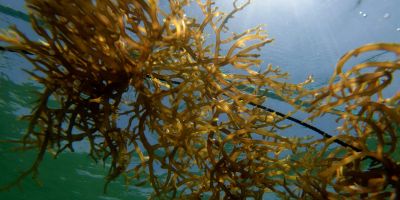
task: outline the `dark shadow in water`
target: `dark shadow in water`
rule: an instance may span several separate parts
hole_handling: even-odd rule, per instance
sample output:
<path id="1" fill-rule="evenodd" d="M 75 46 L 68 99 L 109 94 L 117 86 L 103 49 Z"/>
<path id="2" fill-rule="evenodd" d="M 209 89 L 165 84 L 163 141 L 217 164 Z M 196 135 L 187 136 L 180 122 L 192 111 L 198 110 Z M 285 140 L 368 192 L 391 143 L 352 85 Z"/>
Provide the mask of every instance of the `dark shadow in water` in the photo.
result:
<path id="1" fill-rule="evenodd" d="M 25 13 L 14 9 L 3 5 L 0 5 L 0 13 L 2 13 L 10 16 L 16 18 L 20 19 L 27 22 L 30 22 L 30 18 L 28 14 Z"/>
<path id="2" fill-rule="evenodd" d="M 37 96 L 33 93 L 39 88 L 30 83 L 24 83 L 20 85 L 13 82 L 8 77 L 4 72 L 0 72 L 0 123 L 0 133 L 2 138 L 6 137 L 20 137 L 20 134 L 24 129 L 27 123 L 20 121 L 15 113 L 20 109 L 33 104 Z"/>

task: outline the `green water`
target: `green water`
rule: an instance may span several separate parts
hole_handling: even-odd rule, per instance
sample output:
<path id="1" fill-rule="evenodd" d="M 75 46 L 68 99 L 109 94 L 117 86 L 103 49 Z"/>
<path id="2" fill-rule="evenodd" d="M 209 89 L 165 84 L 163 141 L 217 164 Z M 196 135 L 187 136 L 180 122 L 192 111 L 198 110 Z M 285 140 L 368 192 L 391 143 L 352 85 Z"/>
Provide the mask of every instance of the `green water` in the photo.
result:
<path id="1" fill-rule="evenodd" d="M 107 172 L 107 166 L 100 163 L 96 163 L 88 157 L 87 153 L 63 153 L 55 159 L 49 154 L 47 154 L 40 168 L 38 180 L 31 179 L 31 175 L 23 181 L 20 187 L 16 187 L 4 192 L 0 192 L 0 199 L 87 199 L 145 199 L 152 190 L 149 188 L 137 188 L 133 186 L 125 187 L 122 180 L 115 181 L 109 185 L 107 194 L 102 193 L 105 180 L 104 176 Z M 18 84 L 12 81 L 4 73 L 0 77 L 0 140 L 17 138 L 24 133 L 27 123 L 19 119 L 16 113 L 25 105 L 31 105 L 35 98 L 34 91 L 39 89 L 29 84 Z M 0 164 L 1 168 L 0 173 L 0 185 L 3 186 L 15 180 L 19 174 L 30 167 L 36 157 L 36 152 L 32 151 L 23 152 L 14 150 L 18 145 L 0 143 Z M 1 69 L 5 70 L 3 65 Z"/>
<path id="2" fill-rule="evenodd" d="M 51 200 L 56 199 L 104 199 L 108 200 L 125 199 L 147 199 L 152 190 L 148 187 L 125 186 L 122 178 L 108 185 L 107 193 L 103 192 L 105 181 L 105 176 L 108 171 L 107 164 L 94 162 L 85 152 L 77 153 L 73 153 L 67 152 L 60 155 L 56 158 L 47 153 L 39 169 L 39 175 L 37 179 L 33 179 L 31 175 L 24 179 L 21 184 L 6 191 L 0 193 L 0 199 L 47 199 Z M 22 61 L 22 59 L 10 53 L 0 52 L 0 140 L 18 139 L 25 131 L 27 126 L 27 122 L 19 119 L 19 114 L 28 114 L 36 98 L 35 93 L 41 90 L 25 80 L 21 81 L 14 81 L 26 75 L 20 70 L 27 67 Z M 36 157 L 36 153 L 34 150 L 28 151 L 18 151 L 19 144 L 10 144 L 0 143 L 0 187 L 4 186 L 14 181 L 23 172 L 29 169 Z M 23 23 L 28 27 L 29 16 L 25 13 L 4 5 L 0 5 L 1 19 L 3 23 Z"/>

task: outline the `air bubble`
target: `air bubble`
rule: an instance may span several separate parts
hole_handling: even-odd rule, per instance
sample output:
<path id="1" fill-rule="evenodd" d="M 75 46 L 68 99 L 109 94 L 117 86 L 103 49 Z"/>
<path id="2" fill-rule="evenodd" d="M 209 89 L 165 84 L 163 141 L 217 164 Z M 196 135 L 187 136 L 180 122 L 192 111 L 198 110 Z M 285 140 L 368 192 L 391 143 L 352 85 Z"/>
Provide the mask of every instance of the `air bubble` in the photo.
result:
<path id="1" fill-rule="evenodd" d="M 389 13 L 385 13 L 383 17 L 386 19 L 390 17 L 390 14 Z"/>
<path id="2" fill-rule="evenodd" d="M 369 16 L 365 13 L 361 11 L 358 13 L 364 17 L 365 17 Z"/>
<path id="3" fill-rule="evenodd" d="M 399 31 L 400 33 L 400 27 L 395 30 L 398 31 Z"/>

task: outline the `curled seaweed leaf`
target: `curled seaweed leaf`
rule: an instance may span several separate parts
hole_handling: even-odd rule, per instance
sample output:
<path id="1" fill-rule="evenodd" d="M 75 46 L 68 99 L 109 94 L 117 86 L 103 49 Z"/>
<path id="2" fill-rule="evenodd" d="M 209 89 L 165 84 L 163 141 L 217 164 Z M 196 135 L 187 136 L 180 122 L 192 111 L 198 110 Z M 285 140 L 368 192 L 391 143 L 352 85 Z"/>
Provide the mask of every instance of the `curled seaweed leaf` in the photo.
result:
<path id="1" fill-rule="evenodd" d="M 314 97 L 308 110 L 312 114 L 310 118 L 315 118 L 325 113 L 330 112 L 336 113 L 338 117 L 337 121 L 344 121 L 338 128 L 341 133 L 339 136 L 343 141 L 352 143 L 357 148 L 358 154 L 348 151 L 344 157 L 337 163 L 325 171 L 321 172 L 321 176 L 326 177 L 330 180 L 336 179 L 337 182 L 332 186 L 339 192 L 350 193 L 353 195 L 358 193 L 363 194 L 365 198 L 370 193 L 374 195 L 382 195 L 387 194 L 387 186 L 391 186 L 396 191 L 392 195 L 399 195 L 399 177 L 400 169 L 399 160 L 395 159 L 398 149 L 399 125 L 400 119 L 399 100 L 400 94 L 398 90 L 390 97 L 382 94 L 388 90 L 394 76 L 395 72 L 400 69 L 400 44 L 383 43 L 381 44 L 372 44 L 366 45 L 349 52 L 342 57 L 337 64 L 335 73 L 332 77 L 328 86 L 310 92 Z M 383 50 L 393 53 L 398 58 L 393 61 L 372 62 L 368 61 L 354 66 L 347 71 L 343 70 L 345 63 L 352 57 L 367 52 L 377 50 Z M 372 160 L 371 165 L 379 168 L 366 170 L 362 168 L 366 162 L 366 158 Z M 332 173 L 335 168 L 341 169 L 342 173 Z M 342 112 L 334 108 L 345 108 Z M 376 142 L 376 145 L 371 145 L 371 141 Z"/>

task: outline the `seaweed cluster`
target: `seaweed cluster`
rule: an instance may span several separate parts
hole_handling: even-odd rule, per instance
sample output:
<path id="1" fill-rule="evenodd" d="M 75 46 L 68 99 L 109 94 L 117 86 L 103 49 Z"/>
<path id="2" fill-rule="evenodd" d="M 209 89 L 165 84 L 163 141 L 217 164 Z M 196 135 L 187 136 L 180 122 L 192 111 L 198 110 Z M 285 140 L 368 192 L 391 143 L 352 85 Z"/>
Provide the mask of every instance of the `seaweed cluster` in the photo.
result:
<path id="1" fill-rule="evenodd" d="M 92 159 L 112 162 L 104 185 L 122 175 L 128 184 L 150 183 L 154 190 L 154 198 L 180 198 L 243 199 L 250 197 L 260 200 L 265 193 L 272 192 L 284 198 L 307 198 L 376 197 L 400 195 L 399 184 L 400 164 L 395 159 L 399 119 L 399 91 L 391 98 L 384 98 L 382 91 L 389 85 L 394 74 L 399 68 L 400 44 L 377 44 L 365 46 L 348 53 L 340 60 L 330 84 L 324 88 L 309 90 L 303 88 L 311 79 L 299 84 L 291 84 L 286 81 L 286 74 L 271 66 L 260 68 L 259 49 L 272 41 L 259 26 L 240 33 L 228 33 L 227 22 L 250 2 L 233 1 L 233 10 L 226 13 L 218 10 L 211 0 L 193 2 L 186 0 L 171 0 L 162 7 L 157 0 L 98 0 L 27 0 L 33 30 L 41 37 L 40 41 L 33 40 L 14 27 L 0 35 L 0 40 L 8 43 L 7 49 L 18 53 L 33 64 L 33 70 L 25 70 L 44 88 L 31 115 L 24 117 L 30 122 L 27 132 L 21 140 L 26 149 L 39 148 L 35 163 L 13 183 L 2 189 L 7 189 L 17 184 L 28 175 L 36 176 L 41 161 L 47 151 L 56 156 L 65 151 L 74 151 L 74 144 L 87 141 Z M 325 113 L 336 114 L 341 122 L 341 135 L 312 141 L 281 136 L 280 131 L 289 126 L 281 124 L 290 114 L 282 116 L 260 106 L 266 101 L 265 91 L 273 92 L 290 104 L 311 114 L 311 120 Z M 374 50 L 392 51 L 397 57 L 395 61 L 361 63 L 346 72 L 341 69 L 351 56 Z M 184 11 L 189 4 L 196 4 L 203 17 L 191 17 Z M 237 68 L 237 73 L 224 73 L 224 68 Z M 367 144 L 370 140 L 378 142 L 375 148 Z M 252 87 L 251 92 L 242 91 L 242 87 Z M 55 106 L 47 103 L 51 99 L 59 103 Z M 308 107 L 300 107 L 298 102 L 306 102 Z M 338 141 L 348 146 L 331 145 Z"/>
<path id="2" fill-rule="evenodd" d="M 398 141 L 400 126 L 400 92 L 397 85 L 390 89 L 391 82 L 400 68 L 400 44 L 393 44 L 382 43 L 378 44 L 368 44 L 346 53 L 338 62 L 333 75 L 328 86 L 310 92 L 309 95 L 314 95 L 307 110 L 312 114 L 310 119 L 314 119 L 326 113 L 331 113 L 337 115 L 337 122 L 341 122 L 338 128 L 340 134 L 324 142 L 327 147 L 332 141 L 337 140 L 350 144 L 352 148 L 343 151 L 338 149 L 330 153 L 325 159 L 331 159 L 326 169 L 319 174 L 322 181 L 330 182 L 334 188 L 339 194 L 348 196 L 358 194 L 365 198 L 380 199 L 392 197 L 391 199 L 399 198 L 400 192 L 400 165 Z M 345 64 L 352 57 L 364 53 L 372 52 L 382 50 L 392 53 L 397 57 L 394 61 L 368 61 L 356 65 L 347 70 Z M 323 147 L 322 155 L 326 149 Z M 396 90 L 395 95 L 391 91 Z"/>

